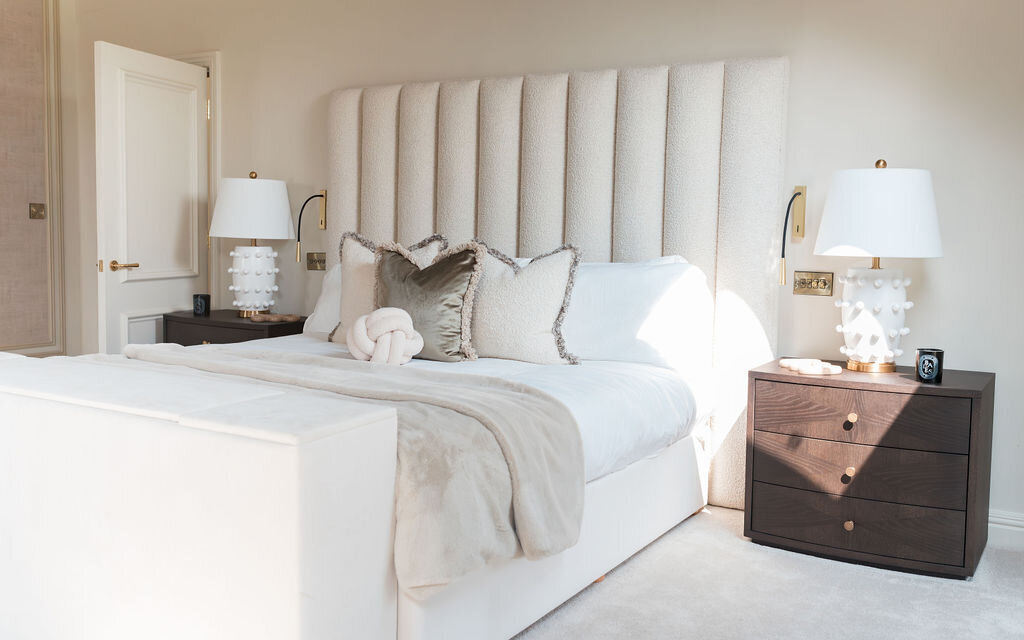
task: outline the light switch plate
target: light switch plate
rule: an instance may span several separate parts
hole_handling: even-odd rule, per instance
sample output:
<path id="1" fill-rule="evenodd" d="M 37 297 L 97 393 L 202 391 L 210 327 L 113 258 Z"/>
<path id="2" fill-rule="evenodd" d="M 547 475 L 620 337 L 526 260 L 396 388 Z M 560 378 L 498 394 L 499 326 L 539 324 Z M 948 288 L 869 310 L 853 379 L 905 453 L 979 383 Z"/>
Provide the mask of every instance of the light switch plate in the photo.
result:
<path id="1" fill-rule="evenodd" d="M 46 220 L 46 203 L 29 203 L 29 218 L 35 220 Z"/>
<path id="2" fill-rule="evenodd" d="M 306 265 L 307 271 L 326 271 L 326 252 L 306 252 Z"/>
<path id="3" fill-rule="evenodd" d="M 833 292 L 833 272 L 828 272 L 794 271 L 793 291 L 794 295 L 832 296 Z"/>

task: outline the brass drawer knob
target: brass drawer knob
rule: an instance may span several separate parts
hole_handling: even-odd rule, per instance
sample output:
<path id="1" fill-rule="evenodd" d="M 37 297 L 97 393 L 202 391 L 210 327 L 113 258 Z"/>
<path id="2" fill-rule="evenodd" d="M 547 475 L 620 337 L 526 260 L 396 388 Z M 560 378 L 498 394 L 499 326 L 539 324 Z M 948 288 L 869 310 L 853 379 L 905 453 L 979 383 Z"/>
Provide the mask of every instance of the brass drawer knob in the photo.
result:
<path id="1" fill-rule="evenodd" d="M 854 477 L 854 476 L 856 472 L 856 468 L 853 466 L 848 466 L 845 470 L 845 475 L 851 478 Z"/>
<path id="2" fill-rule="evenodd" d="M 853 520 L 848 520 L 843 523 L 843 527 L 845 531 L 850 532 L 854 530 L 855 524 Z"/>
<path id="3" fill-rule="evenodd" d="M 847 419 L 851 424 L 856 424 L 859 418 L 858 414 L 853 412 L 852 412 L 848 414 Z"/>

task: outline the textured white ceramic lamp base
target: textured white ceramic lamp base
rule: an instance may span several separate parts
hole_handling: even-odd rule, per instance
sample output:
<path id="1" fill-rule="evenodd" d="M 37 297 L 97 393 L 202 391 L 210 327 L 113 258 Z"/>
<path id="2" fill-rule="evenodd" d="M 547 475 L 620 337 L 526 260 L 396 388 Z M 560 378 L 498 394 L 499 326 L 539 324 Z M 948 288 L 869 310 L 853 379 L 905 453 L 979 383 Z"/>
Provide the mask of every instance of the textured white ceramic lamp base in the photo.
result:
<path id="1" fill-rule="evenodd" d="M 232 277 L 232 284 L 229 289 L 234 295 L 232 306 L 238 310 L 241 316 L 249 316 L 269 311 L 275 304 L 274 298 L 279 288 L 276 283 L 276 277 L 279 270 L 274 263 L 278 253 L 269 247 L 247 246 L 237 246 L 230 254 L 233 259 L 232 266 L 227 270 Z"/>
<path id="2" fill-rule="evenodd" d="M 842 297 L 834 303 L 841 309 L 842 324 L 837 325 L 836 330 L 844 335 L 845 345 L 839 349 L 850 361 L 867 365 L 890 365 L 904 352 L 900 347 L 901 338 L 911 332 L 905 325 L 906 311 L 914 305 L 906 299 L 906 287 L 912 283 L 904 278 L 901 270 L 892 269 L 851 268 L 839 280 L 843 286 Z"/>

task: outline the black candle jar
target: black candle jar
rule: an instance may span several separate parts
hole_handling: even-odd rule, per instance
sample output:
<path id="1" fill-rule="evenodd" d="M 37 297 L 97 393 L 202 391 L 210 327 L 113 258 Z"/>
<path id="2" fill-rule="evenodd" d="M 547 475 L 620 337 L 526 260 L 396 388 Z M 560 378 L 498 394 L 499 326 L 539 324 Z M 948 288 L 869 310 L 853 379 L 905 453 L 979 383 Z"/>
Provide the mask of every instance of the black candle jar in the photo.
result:
<path id="1" fill-rule="evenodd" d="M 193 294 L 193 312 L 194 316 L 210 316 L 210 310 L 211 298 L 209 294 Z"/>
<path id="2" fill-rule="evenodd" d="M 929 383 L 940 384 L 942 379 L 944 351 L 942 349 L 928 348 L 922 348 L 917 350 L 916 355 L 916 375 L 918 380 L 924 383 Z"/>

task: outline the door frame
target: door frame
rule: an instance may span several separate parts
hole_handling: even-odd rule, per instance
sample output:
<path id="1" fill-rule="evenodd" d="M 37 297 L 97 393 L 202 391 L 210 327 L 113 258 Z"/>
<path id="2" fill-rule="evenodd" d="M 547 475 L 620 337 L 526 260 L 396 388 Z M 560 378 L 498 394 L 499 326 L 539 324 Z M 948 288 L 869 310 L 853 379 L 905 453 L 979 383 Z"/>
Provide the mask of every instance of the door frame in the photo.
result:
<path id="1" fill-rule="evenodd" d="M 218 187 L 222 173 L 221 156 L 221 58 L 219 50 L 166 56 L 169 58 L 206 68 L 208 73 L 208 96 L 210 107 L 208 122 L 208 210 L 206 235 L 208 242 L 207 271 L 207 289 L 211 297 L 211 308 L 219 308 L 221 301 L 220 239 L 209 237 L 209 226 L 212 222 L 214 205 L 216 201 Z"/>
<path id="2" fill-rule="evenodd" d="M 66 327 L 64 289 L 65 285 L 62 198 L 63 175 L 62 170 L 60 62 L 58 0 L 43 0 L 43 56 L 45 121 L 44 125 L 46 154 L 45 173 L 45 189 L 47 197 L 48 265 L 48 295 L 50 302 L 50 338 L 47 342 L 21 345 L 0 345 L 0 349 L 39 357 L 65 354 L 66 348 Z"/>

